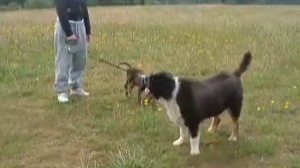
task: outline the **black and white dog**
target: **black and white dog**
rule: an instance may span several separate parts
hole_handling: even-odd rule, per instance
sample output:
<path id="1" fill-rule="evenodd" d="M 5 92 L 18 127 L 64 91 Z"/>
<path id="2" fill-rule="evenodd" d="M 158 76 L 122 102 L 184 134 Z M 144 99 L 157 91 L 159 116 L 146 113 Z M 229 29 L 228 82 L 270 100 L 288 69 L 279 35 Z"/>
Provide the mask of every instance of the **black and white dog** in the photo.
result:
<path id="1" fill-rule="evenodd" d="M 225 110 L 228 109 L 233 122 L 233 127 L 231 135 L 229 139 L 231 141 L 236 141 L 238 134 L 238 120 L 241 111 L 243 98 L 243 93 L 242 84 L 240 78 L 243 72 L 245 72 L 251 61 L 252 57 L 251 53 L 247 51 L 244 55 L 239 67 L 233 73 L 226 72 L 222 72 L 213 77 L 210 78 L 203 81 L 198 81 L 176 77 L 169 73 L 165 72 L 161 72 L 145 77 L 143 81 L 152 95 L 156 99 L 166 108 L 169 119 L 180 127 L 180 137 L 172 144 L 176 146 L 183 144 L 187 137 L 190 136 L 190 151 L 191 155 L 196 155 L 200 153 L 199 149 L 200 137 L 198 128 L 201 121 L 208 118 L 213 117 L 211 125 L 208 130 L 212 131 L 216 130 L 220 121 L 219 115 Z"/>

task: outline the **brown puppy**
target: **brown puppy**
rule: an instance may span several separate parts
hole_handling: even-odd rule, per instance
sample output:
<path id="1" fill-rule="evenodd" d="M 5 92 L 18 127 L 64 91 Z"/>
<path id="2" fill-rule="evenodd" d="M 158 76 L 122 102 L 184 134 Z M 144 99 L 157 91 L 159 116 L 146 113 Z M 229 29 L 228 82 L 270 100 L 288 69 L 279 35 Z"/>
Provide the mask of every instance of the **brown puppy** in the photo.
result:
<path id="1" fill-rule="evenodd" d="M 125 92 L 125 96 L 128 97 L 130 93 L 131 94 L 134 87 L 137 87 L 138 89 L 138 103 L 142 105 L 143 105 L 143 102 L 141 96 L 142 92 L 144 91 L 146 87 L 144 83 L 143 84 L 143 80 L 146 76 L 143 70 L 133 67 L 128 63 L 126 62 L 120 62 L 118 66 L 124 65 L 127 66 L 126 73 L 126 81 L 124 86 Z"/>
<path id="2" fill-rule="evenodd" d="M 143 105 L 143 100 L 147 98 L 148 97 L 143 97 L 142 99 L 142 94 L 145 90 L 146 86 L 143 82 L 143 78 L 144 80 L 146 77 L 146 76 L 143 71 L 143 70 L 133 67 L 128 63 L 126 62 L 122 62 L 117 65 L 105 60 L 101 58 L 101 59 L 98 60 L 100 61 L 111 66 L 126 72 L 126 81 L 124 86 L 125 90 L 125 94 L 127 98 L 131 93 L 133 89 L 135 86 L 138 87 L 138 103 L 141 105 Z M 123 65 L 128 66 L 125 68 L 121 67 L 121 65 Z"/>

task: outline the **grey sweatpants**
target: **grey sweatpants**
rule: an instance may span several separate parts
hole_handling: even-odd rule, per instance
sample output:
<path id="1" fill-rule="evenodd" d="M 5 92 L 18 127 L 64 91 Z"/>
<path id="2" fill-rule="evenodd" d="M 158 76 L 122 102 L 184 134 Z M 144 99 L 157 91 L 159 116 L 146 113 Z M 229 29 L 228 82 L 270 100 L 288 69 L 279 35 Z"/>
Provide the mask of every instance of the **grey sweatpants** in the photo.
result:
<path id="1" fill-rule="evenodd" d="M 84 24 L 83 20 L 81 21 L 69 21 L 73 34 L 78 35 L 76 36 L 80 39 L 76 42 L 67 42 L 66 35 L 61 26 L 58 18 L 55 25 L 54 38 L 55 62 L 55 76 L 54 89 L 59 93 L 68 91 L 68 83 L 74 89 L 82 87 L 83 76 L 83 72 L 86 66 L 87 58 L 87 46 L 86 33 Z"/>

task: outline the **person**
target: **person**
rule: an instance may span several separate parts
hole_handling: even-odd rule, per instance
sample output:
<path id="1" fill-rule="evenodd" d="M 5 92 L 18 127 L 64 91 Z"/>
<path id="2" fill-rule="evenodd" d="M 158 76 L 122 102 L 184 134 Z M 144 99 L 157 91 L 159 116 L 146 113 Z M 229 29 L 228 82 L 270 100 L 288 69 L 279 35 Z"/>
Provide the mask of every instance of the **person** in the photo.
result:
<path id="1" fill-rule="evenodd" d="M 86 67 L 87 57 L 87 47 L 90 40 L 91 29 L 90 25 L 89 14 L 86 3 L 86 0 L 55 0 L 57 19 L 55 24 L 54 37 L 55 63 L 55 77 L 54 88 L 57 93 L 57 98 L 60 103 L 65 103 L 69 101 L 68 95 L 88 96 L 90 94 L 83 90 L 83 73 Z M 69 83 L 71 87 L 69 94 Z"/>

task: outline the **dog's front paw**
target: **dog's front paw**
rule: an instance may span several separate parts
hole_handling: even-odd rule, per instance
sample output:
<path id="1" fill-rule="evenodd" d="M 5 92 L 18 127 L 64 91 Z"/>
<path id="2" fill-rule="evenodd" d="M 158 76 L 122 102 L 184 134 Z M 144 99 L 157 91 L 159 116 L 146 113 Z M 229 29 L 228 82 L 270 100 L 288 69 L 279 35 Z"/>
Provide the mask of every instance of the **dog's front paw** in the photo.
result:
<path id="1" fill-rule="evenodd" d="M 192 149 L 190 153 L 192 155 L 199 155 L 200 153 L 199 149 L 194 150 Z"/>
<path id="2" fill-rule="evenodd" d="M 179 138 L 173 142 L 173 146 L 178 146 L 183 144 L 184 143 L 184 139 L 183 138 Z"/>

